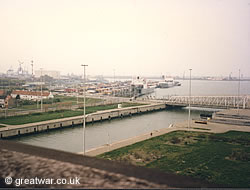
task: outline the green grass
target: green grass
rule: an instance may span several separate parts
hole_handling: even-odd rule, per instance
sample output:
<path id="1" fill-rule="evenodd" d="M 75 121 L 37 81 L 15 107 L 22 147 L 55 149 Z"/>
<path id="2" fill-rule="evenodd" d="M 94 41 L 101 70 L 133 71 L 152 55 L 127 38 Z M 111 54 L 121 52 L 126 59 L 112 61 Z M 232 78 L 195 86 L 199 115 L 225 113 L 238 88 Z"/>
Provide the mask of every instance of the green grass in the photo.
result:
<path id="1" fill-rule="evenodd" d="M 112 104 L 108 105 L 104 105 L 102 106 L 103 105 L 97 106 L 86 107 L 86 112 L 87 114 L 99 111 L 113 109 L 117 108 L 117 104 Z M 83 109 L 82 107 L 81 109 Z"/>
<path id="2" fill-rule="evenodd" d="M 176 131 L 138 143 L 98 156 L 102 158 L 143 166 L 149 168 L 156 168 L 165 172 L 170 172 L 182 175 L 190 176 L 217 184 L 229 185 L 231 187 L 250 187 L 250 133 L 232 131 L 222 134 L 215 134 L 199 132 L 194 132 Z"/>
<path id="3" fill-rule="evenodd" d="M 13 116 L 5 118 L 1 118 L 0 120 L 0 124 L 1 123 L 12 125 L 17 125 L 31 123 L 43 121 L 57 119 L 76 116 L 82 115 L 82 111 L 81 111 L 61 110 L 59 111 L 55 111 L 40 113 L 36 113 L 28 115 Z"/>
<path id="4" fill-rule="evenodd" d="M 7 126 L 0 125 L 0 128 L 5 127 Z"/>
<path id="5" fill-rule="evenodd" d="M 128 107 L 132 107 L 137 106 L 148 105 L 146 104 L 138 103 L 134 103 L 124 102 L 123 104 L 122 102 L 122 106 L 123 108 Z"/>
<path id="6" fill-rule="evenodd" d="M 77 99 L 76 97 L 60 96 L 56 95 L 54 98 L 54 103 L 48 104 L 43 104 L 45 105 L 49 108 L 56 107 L 60 105 L 60 104 L 67 103 L 72 105 L 76 105 L 77 103 Z M 19 104 L 18 109 L 29 110 L 33 109 L 37 109 L 37 103 L 35 102 L 31 102 L 35 104 L 29 105 L 20 105 Z M 102 101 L 101 99 L 91 98 L 86 98 L 86 104 L 88 104 L 97 103 Z M 83 104 L 83 98 L 79 98 L 78 100 L 79 104 Z M 61 102 L 56 102 L 56 99 L 59 99 L 60 101 Z M 40 104 L 39 103 L 38 108 L 40 108 Z M 48 100 L 44 100 L 45 103 Z"/>
<path id="7" fill-rule="evenodd" d="M 104 105 L 96 106 L 86 107 L 86 112 L 87 114 L 99 111 L 112 109 L 116 109 L 118 108 L 118 104 L 107 104 L 109 105 Z M 144 105 L 146 104 L 133 103 L 130 103 L 124 102 L 126 103 L 122 103 L 122 108 L 128 107 L 132 107 Z M 82 107 L 81 109 L 83 109 Z"/>
<path id="8" fill-rule="evenodd" d="M 56 99 L 60 99 L 60 102 L 73 102 L 71 103 L 76 104 L 77 102 L 77 97 L 63 96 L 57 95 L 53 98 Z M 86 104 L 91 103 L 97 103 L 102 101 L 101 99 L 91 98 L 86 98 Z M 80 98 L 79 96 L 78 101 L 79 102 L 83 103 L 84 99 L 83 101 L 83 98 Z"/>
<path id="9" fill-rule="evenodd" d="M 28 115 L 17 116 L 13 116 L 5 118 L 0 118 L 0 123 L 12 125 L 19 125 L 24 124 L 37 122 L 49 120 L 65 118 L 68 117 L 79 116 L 83 114 L 83 111 L 81 110 L 74 111 L 70 110 L 61 110 L 59 111 L 53 111 L 40 113 L 36 113 Z M 116 104 L 112 104 L 108 105 L 104 105 L 98 106 L 86 107 L 86 114 L 88 114 L 99 111 L 103 110 L 107 110 L 116 108 L 119 106 Z M 123 103 L 124 107 L 134 106 L 143 105 L 141 104 L 137 104 Z"/>

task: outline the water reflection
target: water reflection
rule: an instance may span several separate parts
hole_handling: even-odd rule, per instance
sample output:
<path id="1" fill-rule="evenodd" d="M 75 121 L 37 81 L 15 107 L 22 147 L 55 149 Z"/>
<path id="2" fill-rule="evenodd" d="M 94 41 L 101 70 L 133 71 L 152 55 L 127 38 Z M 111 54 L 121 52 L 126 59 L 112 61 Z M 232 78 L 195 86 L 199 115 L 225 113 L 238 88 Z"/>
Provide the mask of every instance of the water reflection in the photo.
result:
<path id="1" fill-rule="evenodd" d="M 115 119 L 108 121 L 99 122 L 92 124 L 87 124 L 86 129 L 86 150 L 97 147 L 101 146 L 101 145 L 126 139 L 132 137 L 156 130 L 168 127 L 170 124 L 186 120 L 188 116 L 187 109 L 178 109 L 176 110 L 167 110 L 145 114 L 128 117 L 121 119 Z M 73 129 L 72 127 L 68 128 L 60 129 L 42 133 L 16 138 L 11 140 L 22 142 L 33 145 L 72 152 L 79 152 L 83 151 L 83 134 L 82 126 L 75 126 Z M 208 112 L 203 109 L 201 110 L 194 110 L 190 113 L 192 118 L 198 118 L 200 113 Z"/>

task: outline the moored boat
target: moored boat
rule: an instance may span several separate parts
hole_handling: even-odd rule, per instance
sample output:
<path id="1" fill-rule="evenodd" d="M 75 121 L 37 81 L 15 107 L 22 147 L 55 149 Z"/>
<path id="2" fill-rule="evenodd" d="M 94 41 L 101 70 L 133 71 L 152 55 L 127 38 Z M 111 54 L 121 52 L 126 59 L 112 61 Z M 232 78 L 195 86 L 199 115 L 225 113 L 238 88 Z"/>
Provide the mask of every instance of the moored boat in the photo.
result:
<path id="1" fill-rule="evenodd" d="M 175 80 L 172 78 L 167 78 L 164 76 L 162 76 L 163 80 L 163 81 L 158 82 L 157 87 L 160 88 L 169 88 L 175 86 L 181 86 L 181 83 L 177 81 L 173 81 Z"/>
<path id="2" fill-rule="evenodd" d="M 155 86 L 152 86 L 148 84 L 147 80 L 139 77 L 136 77 L 136 79 L 132 81 L 131 85 L 133 93 L 137 96 L 140 96 L 153 93 L 155 88 Z"/>

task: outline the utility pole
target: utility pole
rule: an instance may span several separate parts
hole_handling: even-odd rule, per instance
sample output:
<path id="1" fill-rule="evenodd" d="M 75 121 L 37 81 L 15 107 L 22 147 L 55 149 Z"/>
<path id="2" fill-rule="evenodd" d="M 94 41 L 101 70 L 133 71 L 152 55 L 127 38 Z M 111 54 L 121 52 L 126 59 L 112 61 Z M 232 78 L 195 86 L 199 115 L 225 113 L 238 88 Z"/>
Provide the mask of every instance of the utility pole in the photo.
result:
<path id="1" fill-rule="evenodd" d="M 191 109 L 190 111 L 191 101 L 191 73 L 192 69 L 189 69 L 190 73 L 189 86 L 189 108 L 188 121 L 188 129 L 190 129 L 191 124 L 190 121 L 191 123 L 190 118 Z"/>
<path id="2" fill-rule="evenodd" d="M 86 112 L 85 108 L 86 104 L 85 106 L 86 102 L 85 104 L 86 94 L 86 80 L 85 67 L 86 67 L 89 65 L 81 64 L 83 65 L 80 65 L 84 67 L 84 112 L 83 127 L 83 153 L 85 156 L 85 143 L 86 145 L 85 141 L 86 142 L 85 138 L 86 140 L 86 135 L 85 131 L 86 125 Z"/>

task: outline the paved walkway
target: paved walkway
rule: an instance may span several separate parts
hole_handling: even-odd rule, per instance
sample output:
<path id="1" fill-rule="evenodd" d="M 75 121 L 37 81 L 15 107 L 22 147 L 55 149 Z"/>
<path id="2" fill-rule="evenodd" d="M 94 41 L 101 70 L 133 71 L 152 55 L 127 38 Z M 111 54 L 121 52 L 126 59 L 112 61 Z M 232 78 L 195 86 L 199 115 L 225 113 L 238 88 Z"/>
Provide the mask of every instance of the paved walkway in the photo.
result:
<path id="1" fill-rule="evenodd" d="M 171 132 L 180 130 L 191 131 L 203 132 L 218 133 L 224 133 L 228 131 L 234 130 L 235 131 L 241 131 L 250 132 L 250 127 L 248 126 L 243 126 L 231 125 L 208 122 L 207 124 L 201 124 L 195 123 L 194 119 L 191 123 L 191 127 L 189 130 L 187 127 L 188 123 L 187 121 L 178 123 L 176 124 L 172 124 L 168 127 L 163 129 L 157 130 L 141 135 L 114 143 L 104 145 L 100 147 L 89 150 L 85 153 L 86 155 L 91 156 L 95 156 L 117 149 L 136 143 L 142 141 Z M 83 155 L 83 152 L 78 153 Z"/>
<path id="2" fill-rule="evenodd" d="M 250 120 L 250 109 L 238 109 L 240 110 L 234 109 L 228 109 L 215 113 L 218 114 L 228 115 L 235 116 L 240 116 L 238 117 L 242 116 L 249 117 Z"/>

